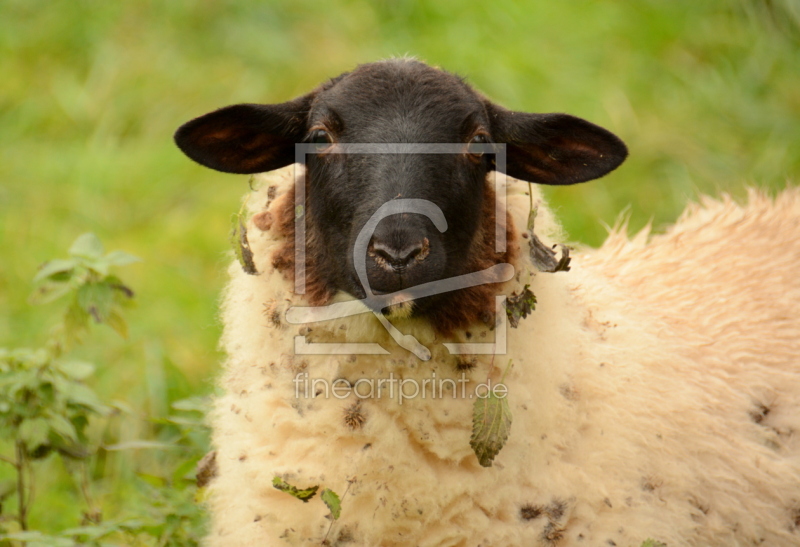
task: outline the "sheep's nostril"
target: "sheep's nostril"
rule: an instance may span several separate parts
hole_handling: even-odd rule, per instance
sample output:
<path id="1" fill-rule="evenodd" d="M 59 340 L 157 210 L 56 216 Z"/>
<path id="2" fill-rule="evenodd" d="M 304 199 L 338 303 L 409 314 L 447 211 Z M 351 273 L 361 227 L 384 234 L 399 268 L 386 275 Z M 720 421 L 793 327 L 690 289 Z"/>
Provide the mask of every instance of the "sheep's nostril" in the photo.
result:
<path id="1" fill-rule="evenodd" d="M 370 249 L 370 253 L 375 259 L 378 264 L 388 269 L 390 268 L 398 273 L 402 273 L 412 262 L 420 262 L 426 258 L 429 253 L 429 242 L 426 237 L 421 241 L 400 247 L 384 243 L 378 240 L 374 240 Z"/>

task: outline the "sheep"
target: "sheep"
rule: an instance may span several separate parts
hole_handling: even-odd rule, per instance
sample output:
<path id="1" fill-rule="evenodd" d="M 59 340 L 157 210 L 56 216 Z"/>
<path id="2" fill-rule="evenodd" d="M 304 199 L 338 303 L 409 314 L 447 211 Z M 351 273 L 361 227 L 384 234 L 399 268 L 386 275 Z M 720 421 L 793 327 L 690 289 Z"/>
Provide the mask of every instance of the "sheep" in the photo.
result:
<path id="1" fill-rule="evenodd" d="M 570 115 L 513 113 L 490 102 L 453 75 L 410 59 L 365 64 L 286 104 L 230 106 L 186 123 L 176 134 L 176 142 L 191 159 L 223 172 L 257 173 L 246 206 L 241 237 L 247 268 L 234 260 L 222 307 L 223 346 L 228 355 L 212 417 L 218 476 L 209 484 L 210 546 L 301 545 L 467 546 L 639 545 L 649 537 L 671 545 L 796 545 L 800 540 L 800 351 L 797 305 L 800 300 L 800 191 L 789 188 L 774 200 L 752 191 L 747 204 L 704 198 L 662 236 L 643 231 L 629 240 L 624 225 L 617 226 L 600 249 L 573 253 L 569 271 L 550 273 L 533 261 L 532 252 L 563 240 L 562 231 L 534 183 L 571 184 L 599 177 L 616 168 L 628 154 L 623 142 L 607 131 Z M 470 441 L 477 388 L 501 383 L 513 421 L 508 438 L 489 468 L 475 456 Z M 449 154 L 334 154 L 349 143 L 462 143 Z M 314 499 L 304 504 L 272 485 L 276 479 L 300 488 L 317 486 L 335 491 L 341 500 L 340 515 Z M 513 329 L 501 304 L 524 295 L 527 287 L 536 297 L 535 309 Z M 467 277 L 480 284 L 429 296 L 417 288 Z M 435 204 L 430 213 L 414 215 L 406 205 L 416 198 Z M 298 227 L 305 227 L 305 256 L 296 253 Z M 303 164 L 295 164 L 295 142 L 310 150 Z M 395 201 L 395 213 L 375 220 L 377 210 Z"/>

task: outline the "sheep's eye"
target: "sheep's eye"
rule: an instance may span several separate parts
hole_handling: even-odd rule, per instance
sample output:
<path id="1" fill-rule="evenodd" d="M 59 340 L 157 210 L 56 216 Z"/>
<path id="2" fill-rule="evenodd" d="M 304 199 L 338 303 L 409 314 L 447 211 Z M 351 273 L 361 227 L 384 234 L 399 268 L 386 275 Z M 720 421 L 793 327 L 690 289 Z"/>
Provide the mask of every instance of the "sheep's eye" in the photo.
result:
<path id="1" fill-rule="evenodd" d="M 323 129 L 318 129 L 310 133 L 309 142 L 313 144 L 323 145 L 332 144 L 333 140 L 329 132 Z"/>
<path id="2" fill-rule="evenodd" d="M 484 149 L 483 145 L 488 143 L 487 137 L 483 134 L 476 134 L 471 140 L 468 144 L 467 149 L 468 154 L 472 157 L 476 159 L 482 157 L 484 153 Z M 479 146 L 472 146 L 477 145 Z"/>

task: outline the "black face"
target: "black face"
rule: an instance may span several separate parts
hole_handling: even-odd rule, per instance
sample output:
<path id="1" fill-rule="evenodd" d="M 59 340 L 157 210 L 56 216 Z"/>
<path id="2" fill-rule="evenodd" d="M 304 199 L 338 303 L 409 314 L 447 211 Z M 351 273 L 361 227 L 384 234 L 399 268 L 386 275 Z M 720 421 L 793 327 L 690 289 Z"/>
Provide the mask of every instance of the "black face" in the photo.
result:
<path id="1" fill-rule="evenodd" d="M 466 273 L 464 263 L 480 221 L 486 175 L 491 167 L 491 155 L 469 152 L 468 142 L 488 142 L 489 122 L 484 102 L 458 78 L 421 64 L 387 64 L 365 66 L 341 79 L 316 97 L 309 114 L 307 142 L 317 143 L 320 152 L 307 157 L 309 185 L 308 209 L 327 251 L 326 263 L 336 266 L 329 271 L 337 287 L 359 297 L 366 296 L 354 266 L 356 240 L 369 219 L 384 203 L 400 199 L 421 199 L 431 203 L 442 212 L 447 223 L 447 230 L 441 233 L 426 215 L 412 212 L 388 216 L 379 222 L 361 253 L 366 253 L 366 269 L 371 290 L 376 293 L 390 293 L 427 282 Z M 451 143 L 459 145 L 456 153 L 409 154 L 396 147 L 398 152 L 382 154 L 334 153 L 340 143 Z"/>
<path id="2" fill-rule="evenodd" d="M 388 293 L 470 272 L 469 257 L 475 254 L 487 196 L 486 175 L 495 168 L 494 155 L 473 144 L 507 143 L 507 174 L 523 180 L 547 184 L 571 184 L 597 178 L 619 166 L 628 151 L 615 135 L 582 119 L 563 114 L 530 114 L 505 110 L 476 93 L 458 77 L 416 61 L 392 60 L 361 66 L 292 101 L 275 105 L 234 105 L 185 123 L 176 134 L 176 143 L 189 157 L 211 168 L 232 173 L 257 173 L 294 163 L 295 143 L 313 143 L 315 152 L 307 156 L 307 212 L 318 241 L 314 253 L 328 285 L 358 297 L 366 296 L 354 260 L 364 259 L 369 286 L 375 294 Z M 411 199 L 422 200 L 445 217 L 447 228 L 442 232 L 417 206 L 382 219 L 364 242 L 360 256 L 354 256 L 355 243 L 369 219 L 386 203 Z M 349 143 L 397 144 L 402 143 L 448 143 L 459 145 L 450 153 L 403 153 L 400 147 L 389 147 L 386 153 L 339 152 Z"/>

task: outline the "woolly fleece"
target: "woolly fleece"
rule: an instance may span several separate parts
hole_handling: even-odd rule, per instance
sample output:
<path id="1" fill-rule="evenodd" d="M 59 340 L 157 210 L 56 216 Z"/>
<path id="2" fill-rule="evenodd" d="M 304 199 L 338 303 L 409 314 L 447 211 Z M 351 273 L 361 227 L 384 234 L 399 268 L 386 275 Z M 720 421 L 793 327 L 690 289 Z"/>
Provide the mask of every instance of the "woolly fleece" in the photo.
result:
<path id="1" fill-rule="evenodd" d="M 415 336 L 434 353 L 427 363 L 398 347 L 371 313 L 307 326 L 286 324 L 286 308 L 303 303 L 290 282 L 272 268 L 271 255 L 280 243 L 265 212 L 278 205 L 293 181 L 292 167 L 257 178 L 261 187 L 249 196 L 248 236 L 259 275 L 247 275 L 235 261 L 223 304 L 225 368 L 212 418 L 219 475 L 209 487 L 212 529 L 206 543 L 214 547 L 286 545 L 342 545 L 431 546 L 639 545 L 649 537 L 671 545 L 797 545 L 800 541 L 800 275 L 800 191 L 791 188 L 774 200 L 753 192 L 746 207 L 725 198 L 692 206 L 668 233 L 650 238 L 646 231 L 630 240 L 617 229 L 600 250 L 577 253 L 569 273 L 538 273 L 527 259 L 529 239 L 522 237 L 516 278 L 501 287 L 508 296 L 529 283 L 539 302 L 534 313 L 508 332 L 508 355 L 451 356 L 424 320 L 392 320 L 398 330 Z M 513 420 L 510 437 L 491 468 L 481 468 L 470 446 L 474 387 L 488 378 L 497 383 L 509 358 L 514 364 L 505 381 Z M 468 381 L 465 398 L 451 389 L 399 401 L 387 388 L 362 400 L 304 393 L 304 384 L 293 381 L 298 374 L 325 381 L 394 378 L 418 380 L 460 378 L 459 363 Z M 508 179 L 508 209 L 519 232 L 526 226 L 531 190 L 539 209 L 535 232 L 547 243 L 560 241 L 560 229 L 533 185 Z M 295 337 L 302 331 L 310 342 L 379 342 L 391 355 L 295 355 Z M 319 495 L 306 504 L 271 486 L 276 475 L 301 488 L 319 484 L 343 497 L 341 517 L 333 523 Z M 496 332 L 481 323 L 457 334 L 456 341 L 491 342 Z"/>

